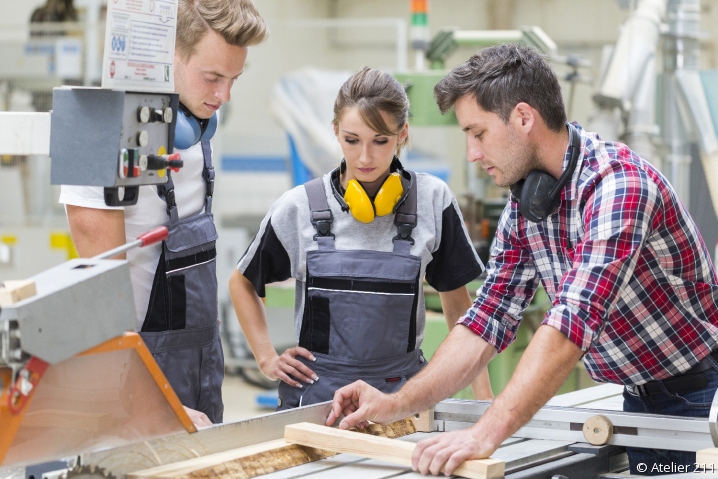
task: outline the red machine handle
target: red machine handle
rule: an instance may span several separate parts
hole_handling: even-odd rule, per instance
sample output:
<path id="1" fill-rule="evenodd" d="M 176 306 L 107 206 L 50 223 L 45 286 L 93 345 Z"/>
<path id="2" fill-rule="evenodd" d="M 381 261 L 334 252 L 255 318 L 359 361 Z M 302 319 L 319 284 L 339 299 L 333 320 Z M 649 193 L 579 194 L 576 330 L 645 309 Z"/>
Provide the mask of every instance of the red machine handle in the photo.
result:
<path id="1" fill-rule="evenodd" d="M 136 247 L 144 247 L 165 240 L 168 236 L 168 229 L 164 226 L 160 226 L 142 234 L 135 240 L 108 251 L 95 256 L 93 259 L 109 259 L 114 257 Z"/>
<path id="2" fill-rule="evenodd" d="M 168 236 L 168 228 L 164 226 L 161 226 L 144 233 L 137 237 L 137 239 L 142 241 L 141 248 L 158 242 L 164 241 Z"/>

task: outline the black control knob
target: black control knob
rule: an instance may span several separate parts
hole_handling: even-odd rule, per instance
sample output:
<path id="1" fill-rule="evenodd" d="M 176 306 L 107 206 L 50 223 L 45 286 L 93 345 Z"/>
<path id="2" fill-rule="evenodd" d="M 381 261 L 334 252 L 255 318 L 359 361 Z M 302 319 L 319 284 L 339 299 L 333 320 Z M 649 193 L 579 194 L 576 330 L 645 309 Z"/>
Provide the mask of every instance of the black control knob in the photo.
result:
<path id="1" fill-rule="evenodd" d="M 159 170 L 168 168 L 176 172 L 183 167 L 183 160 L 180 159 L 180 153 L 174 153 L 170 155 L 157 155 L 151 154 L 147 156 L 147 170 Z"/>

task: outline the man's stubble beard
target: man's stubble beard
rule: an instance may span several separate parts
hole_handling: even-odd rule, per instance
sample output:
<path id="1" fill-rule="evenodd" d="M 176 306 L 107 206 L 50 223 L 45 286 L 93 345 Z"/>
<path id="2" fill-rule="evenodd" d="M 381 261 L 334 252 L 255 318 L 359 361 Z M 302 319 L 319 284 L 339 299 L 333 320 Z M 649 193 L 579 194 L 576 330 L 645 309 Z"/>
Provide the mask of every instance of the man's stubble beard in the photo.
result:
<path id="1" fill-rule="evenodd" d="M 511 142 L 511 151 L 506 154 L 507 160 L 502 171 L 504 179 L 501 182 L 495 181 L 496 185 L 502 187 L 508 187 L 526 178 L 530 172 L 536 169 L 541 169 L 536 145 L 521 145 L 516 141 L 516 137 L 510 129 L 510 136 L 514 141 Z"/>

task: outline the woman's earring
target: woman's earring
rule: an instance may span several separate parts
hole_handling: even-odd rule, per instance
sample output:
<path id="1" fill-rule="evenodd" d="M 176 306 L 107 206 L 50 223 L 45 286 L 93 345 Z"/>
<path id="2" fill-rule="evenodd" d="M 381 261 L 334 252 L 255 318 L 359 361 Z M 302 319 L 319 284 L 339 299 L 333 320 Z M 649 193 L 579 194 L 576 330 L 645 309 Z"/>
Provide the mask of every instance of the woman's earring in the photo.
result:
<path id="1" fill-rule="evenodd" d="M 346 162 L 344 158 L 341 160 L 340 167 L 340 174 L 344 174 L 346 170 Z"/>

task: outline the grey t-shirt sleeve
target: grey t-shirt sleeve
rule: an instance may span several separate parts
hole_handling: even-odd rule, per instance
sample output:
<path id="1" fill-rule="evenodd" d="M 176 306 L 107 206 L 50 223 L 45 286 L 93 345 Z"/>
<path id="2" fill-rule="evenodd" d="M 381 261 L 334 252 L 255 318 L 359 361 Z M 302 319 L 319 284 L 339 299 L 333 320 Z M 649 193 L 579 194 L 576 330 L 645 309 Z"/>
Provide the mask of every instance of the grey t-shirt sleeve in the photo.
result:
<path id="1" fill-rule="evenodd" d="M 272 217 L 267 217 L 264 228 L 262 227 L 237 265 L 238 270 L 252 283 L 259 297 L 265 297 L 265 284 L 287 280 L 291 275 L 291 261 L 288 253 L 278 238 L 272 224 Z"/>

